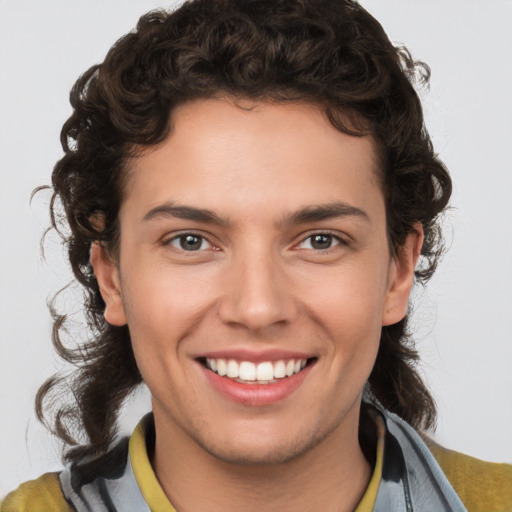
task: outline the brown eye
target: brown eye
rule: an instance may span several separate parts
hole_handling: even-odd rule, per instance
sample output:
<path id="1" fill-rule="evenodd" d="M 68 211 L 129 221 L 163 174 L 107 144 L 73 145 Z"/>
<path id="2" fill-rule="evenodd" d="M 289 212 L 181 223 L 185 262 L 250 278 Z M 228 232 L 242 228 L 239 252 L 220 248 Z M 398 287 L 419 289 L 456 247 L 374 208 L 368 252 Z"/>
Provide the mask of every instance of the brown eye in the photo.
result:
<path id="1" fill-rule="evenodd" d="M 323 250 L 327 249 L 331 247 L 333 241 L 333 237 L 331 235 L 325 234 L 316 234 L 318 235 L 313 235 L 311 238 L 311 245 L 314 249 L 319 250 Z"/>
<path id="2" fill-rule="evenodd" d="M 199 237 L 195 235 L 186 235 L 179 238 L 181 248 L 185 250 L 195 251 L 200 249 L 202 243 L 202 239 Z"/>
<path id="3" fill-rule="evenodd" d="M 337 237 L 328 233 L 316 233 L 305 238 L 299 245 L 299 249 L 306 249 L 320 251 L 324 251 L 332 248 L 343 242 Z"/>
<path id="4" fill-rule="evenodd" d="M 171 239 L 168 243 L 175 248 L 190 252 L 202 250 L 206 249 L 211 248 L 211 244 L 204 237 L 191 233 L 186 233 L 175 237 Z"/>

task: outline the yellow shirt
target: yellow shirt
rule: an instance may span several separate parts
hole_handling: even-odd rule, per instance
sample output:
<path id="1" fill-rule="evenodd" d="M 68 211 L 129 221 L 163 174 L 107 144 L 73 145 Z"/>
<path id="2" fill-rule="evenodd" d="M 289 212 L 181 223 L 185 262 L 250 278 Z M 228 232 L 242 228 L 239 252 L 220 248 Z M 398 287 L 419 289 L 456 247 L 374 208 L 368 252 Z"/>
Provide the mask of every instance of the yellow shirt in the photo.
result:
<path id="1" fill-rule="evenodd" d="M 490 463 L 447 449 L 427 438 L 425 441 L 450 483 L 469 512 L 512 512 L 512 465 L 508 464 Z"/>
<path id="2" fill-rule="evenodd" d="M 157 480 L 147 454 L 146 443 L 146 436 L 142 424 L 139 424 L 130 440 L 129 451 L 133 469 L 137 482 L 147 504 L 152 511 L 165 512 L 176 512 L 174 508 L 168 500 Z M 375 502 L 379 485 L 381 479 L 384 447 L 384 426 L 382 420 L 378 425 L 378 439 L 376 465 L 371 479 L 367 489 L 362 499 L 355 512 L 371 512 Z"/>
<path id="3" fill-rule="evenodd" d="M 469 512 L 512 512 L 512 465 L 488 463 L 444 448 L 427 438 L 426 442 L 447 477 Z M 0 512 L 72 512 L 73 510 L 63 497 L 60 486 L 58 473 L 48 473 L 35 480 L 24 483 L 15 491 L 7 496 L 0 508 Z M 151 466 L 146 447 L 146 436 L 142 424 L 138 424 L 129 442 L 129 454 L 137 483 L 144 498 L 150 509 L 155 512 L 176 512 L 161 488 Z M 367 489 L 355 512 L 372 512 L 375 503 L 382 474 L 384 447 L 384 423 L 377 421 L 378 438 L 375 468 Z"/>
<path id="4" fill-rule="evenodd" d="M 72 512 L 73 510 L 65 500 L 62 494 L 59 481 L 58 473 L 47 473 L 36 480 L 30 481 L 23 484 L 15 491 L 8 496 L 2 505 L 0 512 Z M 137 483 L 143 496 L 151 511 L 158 512 L 176 512 L 164 493 L 155 475 L 147 453 L 146 442 L 146 435 L 141 422 L 135 430 L 129 441 L 129 454 Z M 377 449 L 376 465 L 368 487 L 355 512 L 371 512 L 375 502 L 382 472 L 384 427 L 382 423 L 378 428 L 379 434 Z"/>

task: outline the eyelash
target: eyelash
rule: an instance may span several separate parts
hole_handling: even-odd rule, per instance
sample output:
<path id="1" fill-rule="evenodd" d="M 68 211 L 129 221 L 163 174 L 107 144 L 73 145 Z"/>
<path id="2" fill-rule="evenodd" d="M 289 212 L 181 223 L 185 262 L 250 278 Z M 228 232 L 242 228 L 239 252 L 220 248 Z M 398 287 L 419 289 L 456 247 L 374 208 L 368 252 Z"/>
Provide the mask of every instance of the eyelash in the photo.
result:
<path id="1" fill-rule="evenodd" d="M 216 250 L 218 249 L 208 238 L 203 235 L 193 232 L 183 232 L 163 241 L 162 244 L 165 246 L 170 246 L 177 250 L 181 252 L 188 253 L 196 253 L 200 252 L 206 249 L 201 249 L 202 244 L 205 242 L 209 244 L 212 250 Z M 187 250 L 181 245 L 180 241 L 184 241 L 188 237 L 193 237 L 199 240 L 200 244 L 199 249 L 195 250 Z M 180 246 L 173 245 L 173 242 L 177 242 Z"/>
<path id="2" fill-rule="evenodd" d="M 218 249 L 208 238 L 201 234 L 193 232 L 183 232 L 163 241 L 163 245 L 172 247 L 180 252 L 189 253 L 198 253 L 207 249 L 201 249 L 201 247 L 205 242 L 210 245 L 209 249 L 218 250 Z M 318 253 L 325 253 L 340 245 L 348 246 L 347 242 L 338 235 L 328 231 L 322 231 L 320 232 L 312 233 L 301 239 L 299 243 L 294 246 L 301 251 L 300 245 L 304 244 L 306 241 L 310 240 L 310 247 L 302 250 L 312 250 Z M 329 238 L 331 243 L 330 247 L 318 249 L 312 246 L 312 241 L 314 237 L 321 237 L 321 236 Z M 193 237 L 198 239 L 199 247 L 194 250 L 188 250 L 181 245 L 187 237 Z M 175 241 L 179 246 L 173 244 Z"/>
<path id="3" fill-rule="evenodd" d="M 300 250 L 301 250 L 299 246 L 310 240 L 310 247 L 305 250 L 312 250 L 318 253 L 325 253 L 333 249 L 338 246 L 347 246 L 348 244 L 345 240 L 338 235 L 334 233 L 327 231 L 322 231 L 318 232 L 312 233 L 302 239 L 296 246 Z M 312 238 L 322 236 L 330 238 L 332 243 L 329 248 L 320 249 L 313 247 L 311 243 Z"/>

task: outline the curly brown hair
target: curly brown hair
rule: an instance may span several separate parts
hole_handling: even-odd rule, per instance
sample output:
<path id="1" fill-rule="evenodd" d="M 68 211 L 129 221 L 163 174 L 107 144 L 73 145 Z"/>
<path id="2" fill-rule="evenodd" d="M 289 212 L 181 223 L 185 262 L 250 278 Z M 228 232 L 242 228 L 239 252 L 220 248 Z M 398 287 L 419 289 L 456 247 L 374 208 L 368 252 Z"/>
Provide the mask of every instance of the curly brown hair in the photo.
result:
<path id="1" fill-rule="evenodd" d="M 37 415 L 70 447 L 64 457 L 69 460 L 105 451 L 117 433 L 117 418 L 122 403 L 142 380 L 132 351 L 128 328 L 109 325 L 103 318 L 105 305 L 89 260 L 91 244 L 99 240 L 115 256 L 119 237 L 118 213 L 123 196 L 126 161 L 143 148 L 165 140 L 174 108 L 189 100 L 222 96 L 277 102 L 304 102 L 320 106 L 336 129 L 357 136 L 371 134 L 379 151 L 381 179 L 386 203 L 388 237 L 391 251 L 397 251 L 418 221 L 422 224 L 425 236 L 417 279 L 425 283 L 434 271 L 443 249 L 439 218 L 451 195 L 451 180 L 442 162 L 437 158 L 424 125 L 421 104 L 413 84 L 418 81 L 428 83 L 429 69 L 424 63 L 414 61 L 406 49 L 393 47 L 380 24 L 358 4 L 349 0 L 191 0 L 173 12 L 153 11 L 141 17 L 135 30 L 124 36 L 112 47 L 102 64 L 93 66 L 78 79 L 71 92 L 72 115 L 63 126 L 61 140 L 65 155 L 55 166 L 52 177 L 53 193 L 50 209 L 52 224 L 64 237 L 73 273 L 85 290 L 84 306 L 89 329 L 88 340 L 73 347 L 64 342 L 66 316 L 54 311 L 53 343 L 60 356 L 75 367 L 72 376 L 54 376 L 40 388 L 36 401 Z M 435 404 L 417 369 L 418 355 L 408 334 L 405 319 L 394 325 L 383 327 L 377 359 L 367 386 L 368 396 L 418 428 L 433 426 L 436 416 Z M 72 401 L 62 400 L 63 387 L 71 391 Z M 52 419 L 47 419 L 46 412 L 54 412 Z"/>

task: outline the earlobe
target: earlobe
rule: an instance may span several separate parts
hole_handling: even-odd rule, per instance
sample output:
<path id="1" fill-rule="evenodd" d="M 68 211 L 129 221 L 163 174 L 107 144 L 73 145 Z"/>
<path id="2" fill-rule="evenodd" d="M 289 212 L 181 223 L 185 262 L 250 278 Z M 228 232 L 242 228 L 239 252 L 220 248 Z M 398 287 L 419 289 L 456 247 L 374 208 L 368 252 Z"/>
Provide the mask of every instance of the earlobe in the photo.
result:
<path id="1" fill-rule="evenodd" d="M 99 285 L 101 295 L 106 305 L 104 315 L 105 319 L 109 324 L 117 326 L 122 326 L 127 323 L 122 298 L 120 283 L 118 266 L 107 253 L 104 246 L 99 242 L 94 242 L 91 247 L 90 260 L 92 266 Z"/>
<path id="2" fill-rule="evenodd" d="M 385 307 L 383 312 L 382 325 L 391 325 L 398 322 L 404 318 L 407 312 L 410 293 L 414 282 L 414 272 L 420 255 L 424 237 L 423 229 L 421 223 L 417 223 L 407 237 L 404 244 L 397 249 L 397 253 L 391 263 Z"/>

